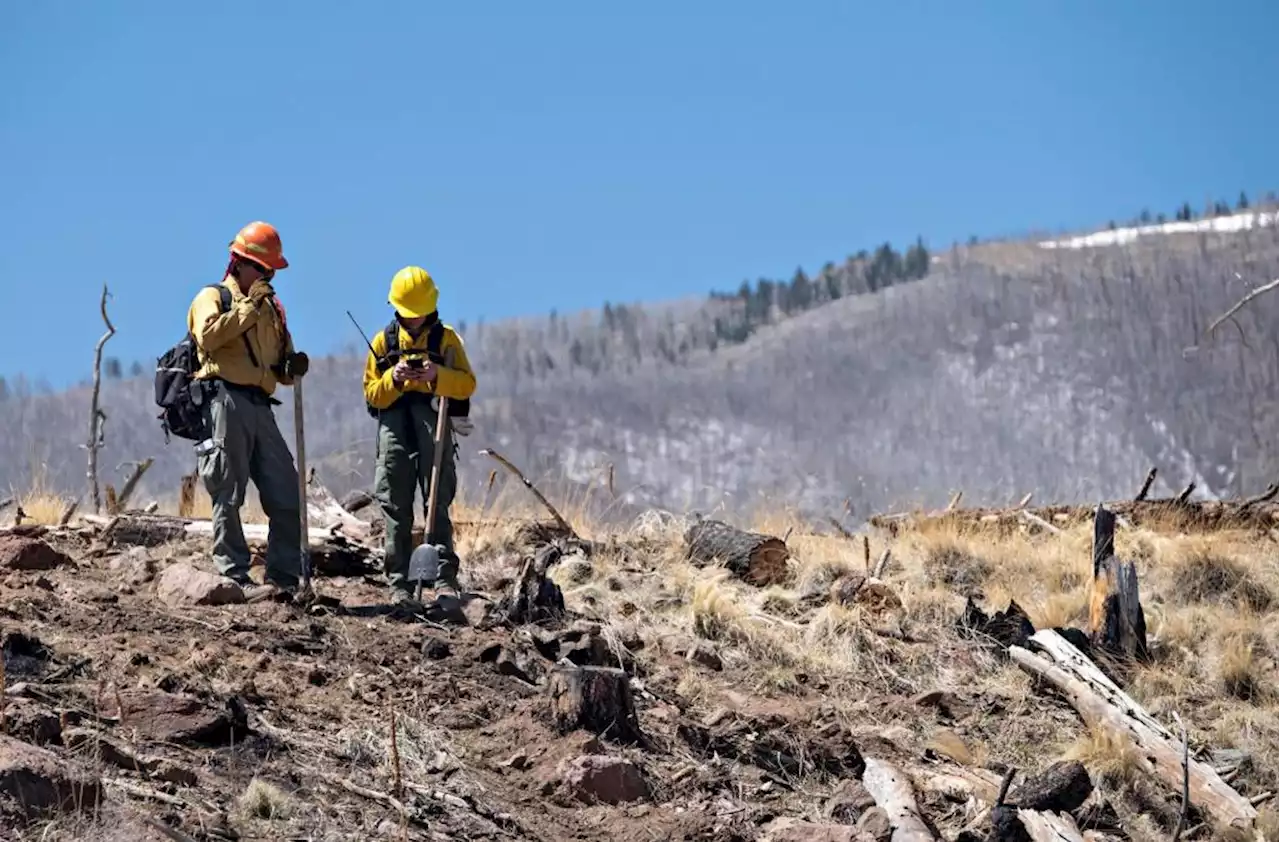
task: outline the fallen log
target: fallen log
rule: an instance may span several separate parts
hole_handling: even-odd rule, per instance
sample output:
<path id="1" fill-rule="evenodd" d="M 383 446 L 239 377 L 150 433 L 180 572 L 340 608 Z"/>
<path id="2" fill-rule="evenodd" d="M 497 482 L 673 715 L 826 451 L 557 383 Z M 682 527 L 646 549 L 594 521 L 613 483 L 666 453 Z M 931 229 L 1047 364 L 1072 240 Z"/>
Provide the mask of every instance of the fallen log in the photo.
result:
<path id="1" fill-rule="evenodd" d="M 909 778 L 903 772 L 887 762 L 873 758 L 866 758 L 862 781 L 863 785 L 879 807 L 888 815 L 892 830 L 891 842 L 933 842 L 934 836 L 922 819 Z"/>
<path id="2" fill-rule="evenodd" d="M 1138 493 L 1134 498 L 1134 502 L 1141 502 L 1146 500 L 1152 486 L 1157 476 L 1158 470 L 1156 467 L 1152 467 L 1148 473 L 1141 488 Z"/>
<path id="3" fill-rule="evenodd" d="M 370 538 L 371 524 L 352 515 L 313 474 L 307 481 L 307 496 L 308 520 L 327 530 L 339 532 L 358 542 L 366 542 Z"/>
<path id="4" fill-rule="evenodd" d="M 1090 642 L 1093 647 L 1128 661 L 1148 661 L 1149 657 L 1144 614 L 1140 599 L 1136 567 L 1133 562 L 1122 562 L 1114 556 L 1114 537 L 1116 515 L 1100 505 L 1095 512 L 1093 548 L 1093 567 L 1089 626 Z"/>
<path id="5" fill-rule="evenodd" d="M 1019 808 L 1017 815 L 1032 842 L 1085 842 L 1085 838 L 1069 813 L 1065 812 L 1057 813 Z"/>
<path id="6" fill-rule="evenodd" d="M 1086 724 L 1132 743 L 1144 768 L 1174 791 L 1182 791 L 1184 773 L 1180 741 L 1148 713 L 1076 648 L 1053 630 L 1040 630 L 1028 642 L 1036 651 L 1017 646 L 1009 647 L 1010 657 L 1024 670 L 1054 686 L 1068 698 Z M 1210 765 L 1190 759 L 1186 773 L 1193 803 L 1222 825 L 1246 831 L 1252 828 L 1259 814 L 1253 806 L 1220 778 Z"/>
<path id="7" fill-rule="evenodd" d="M 690 526 L 684 537 L 687 547 L 686 557 L 697 566 L 723 564 L 738 577 L 753 585 L 766 586 L 783 582 L 788 576 L 787 561 L 790 553 L 784 542 L 776 537 L 744 531 L 718 520 L 703 519 Z"/>
<path id="8" fill-rule="evenodd" d="M 581 728 L 602 737 L 628 743 L 644 743 L 635 711 L 630 685 L 630 677 L 624 670 L 610 667 L 582 666 L 558 666 L 550 673 L 547 683 L 548 714 L 553 727 L 562 735 Z"/>
<path id="9" fill-rule="evenodd" d="M 116 543 L 143 546 L 156 546 L 181 539 L 211 537 L 213 533 L 213 522 L 171 516 L 132 513 L 109 518 L 85 514 L 82 519 L 91 525 L 111 528 L 110 539 Z M 307 540 L 314 570 L 329 576 L 351 576 L 374 572 L 375 563 L 382 555 L 382 551 L 359 544 L 329 530 L 313 528 L 308 530 Z M 270 527 L 265 524 L 244 524 L 242 528 L 247 543 L 259 546 L 266 545 Z"/>
<path id="10" fill-rule="evenodd" d="M 1205 532 L 1229 529 L 1237 529 L 1266 532 L 1280 524 L 1280 508 L 1273 494 L 1264 494 L 1243 500 L 1184 500 L 1177 498 L 1111 501 L 1102 504 L 1126 524 L 1164 531 Z M 870 525 L 894 535 L 919 529 L 923 526 L 944 525 L 964 530 L 1014 534 L 1025 528 L 1027 513 L 1060 529 L 1066 530 L 1093 520 L 1095 507 L 1084 505 L 1057 504 L 1034 507 L 956 509 L 952 511 L 926 511 L 877 514 L 869 518 Z"/>

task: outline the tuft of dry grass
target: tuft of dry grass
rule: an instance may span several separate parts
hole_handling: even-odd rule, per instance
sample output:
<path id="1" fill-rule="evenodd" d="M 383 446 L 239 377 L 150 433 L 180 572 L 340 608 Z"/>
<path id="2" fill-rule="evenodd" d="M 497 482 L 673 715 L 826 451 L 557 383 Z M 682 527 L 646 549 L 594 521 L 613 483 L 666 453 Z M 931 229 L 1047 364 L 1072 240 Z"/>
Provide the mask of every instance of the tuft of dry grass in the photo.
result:
<path id="1" fill-rule="evenodd" d="M 289 818 L 293 810 L 292 798 L 277 786 L 255 776 L 250 782 L 243 793 L 238 798 L 236 804 L 240 816 L 245 819 L 282 820 Z"/>
<path id="2" fill-rule="evenodd" d="M 1141 779 L 1146 774 L 1144 758 L 1138 748 L 1122 736 L 1108 731 L 1091 728 L 1071 745 L 1065 753 L 1063 759 L 1080 761 L 1092 773 L 1114 787 L 1126 787 Z"/>
<path id="3" fill-rule="evenodd" d="M 1169 595 L 1183 605 L 1214 603 L 1239 606 L 1255 613 L 1263 613 L 1276 608 L 1277 598 L 1273 588 L 1257 577 L 1236 556 L 1227 554 L 1232 548 L 1215 548 L 1211 538 L 1200 537 L 1172 554 L 1172 575 L 1178 584 Z"/>

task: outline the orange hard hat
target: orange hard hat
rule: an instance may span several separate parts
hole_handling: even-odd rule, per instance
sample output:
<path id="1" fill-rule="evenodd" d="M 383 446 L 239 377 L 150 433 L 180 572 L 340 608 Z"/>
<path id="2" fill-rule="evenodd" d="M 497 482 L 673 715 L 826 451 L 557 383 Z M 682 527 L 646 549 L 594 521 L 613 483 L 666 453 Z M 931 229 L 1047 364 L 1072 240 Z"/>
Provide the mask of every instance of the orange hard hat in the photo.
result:
<path id="1" fill-rule="evenodd" d="M 231 253 L 274 270 L 284 269 L 289 265 L 282 253 L 281 239 L 276 229 L 266 222 L 256 221 L 248 224 L 241 229 L 229 245 Z"/>

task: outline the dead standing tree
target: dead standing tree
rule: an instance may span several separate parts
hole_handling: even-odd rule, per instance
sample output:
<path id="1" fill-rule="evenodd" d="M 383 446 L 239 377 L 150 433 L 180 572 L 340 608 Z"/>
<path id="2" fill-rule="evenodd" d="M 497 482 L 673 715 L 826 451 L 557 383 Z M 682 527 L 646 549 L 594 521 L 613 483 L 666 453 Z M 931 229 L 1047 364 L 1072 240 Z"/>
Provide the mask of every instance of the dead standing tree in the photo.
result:
<path id="1" fill-rule="evenodd" d="M 86 446 L 88 453 L 88 465 L 87 476 L 90 488 L 90 497 L 94 514 L 101 513 L 101 499 L 98 478 L 98 454 L 103 444 L 103 425 L 107 417 L 99 405 L 102 355 L 105 344 L 116 332 L 108 316 L 107 309 L 107 301 L 110 296 L 106 283 L 104 284 L 100 305 L 101 316 L 107 330 L 98 341 L 95 349 L 89 434 Z"/>

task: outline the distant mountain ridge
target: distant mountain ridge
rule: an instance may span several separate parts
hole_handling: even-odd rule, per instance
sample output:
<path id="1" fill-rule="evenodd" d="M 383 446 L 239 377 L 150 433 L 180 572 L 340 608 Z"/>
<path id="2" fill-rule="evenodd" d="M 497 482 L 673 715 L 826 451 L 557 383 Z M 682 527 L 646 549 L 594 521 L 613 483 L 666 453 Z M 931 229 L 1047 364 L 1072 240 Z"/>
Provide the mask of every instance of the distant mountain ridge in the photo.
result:
<path id="1" fill-rule="evenodd" d="M 1274 215 L 1247 226 L 1205 219 L 1205 230 L 1153 232 L 1099 239 L 978 244 L 930 256 L 920 242 L 910 261 L 879 253 L 854 258 L 815 276 L 684 301 L 469 326 L 464 335 L 480 381 L 473 411 L 478 433 L 461 441 L 465 492 L 477 498 L 488 473 L 473 451 L 494 445 L 537 476 L 578 493 L 614 464 L 618 512 L 650 505 L 704 509 L 791 505 L 813 514 L 838 511 L 847 498 L 859 516 L 882 507 L 939 502 L 953 489 L 965 488 L 967 501 L 1008 501 L 1034 490 L 1041 499 L 1085 500 L 1126 494 L 1154 463 L 1169 488 L 1196 480 L 1202 494 L 1224 495 L 1261 488 L 1276 477 L 1277 378 L 1275 301 L 1248 308 L 1207 342 L 1201 332 L 1249 288 L 1274 276 L 1278 253 Z M 0 402 L 0 417 L 9 433 L 0 445 L 0 484 L 22 489 L 37 475 L 70 494 L 83 490 L 88 396 L 83 388 L 41 396 L 11 387 Z M 306 382 L 308 455 L 335 491 L 368 484 L 372 476 L 374 422 L 364 413 L 360 390 L 361 357 L 316 359 Z M 124 461 L 156 456 L 144 493 L 168 497 L 193 461 L 186 442 L 162 443 L 148 375 L 107 381 L 102 395 L 107 421 L 104 479 Z M 288 400 L 278 415 L 291 439 Z"/>

